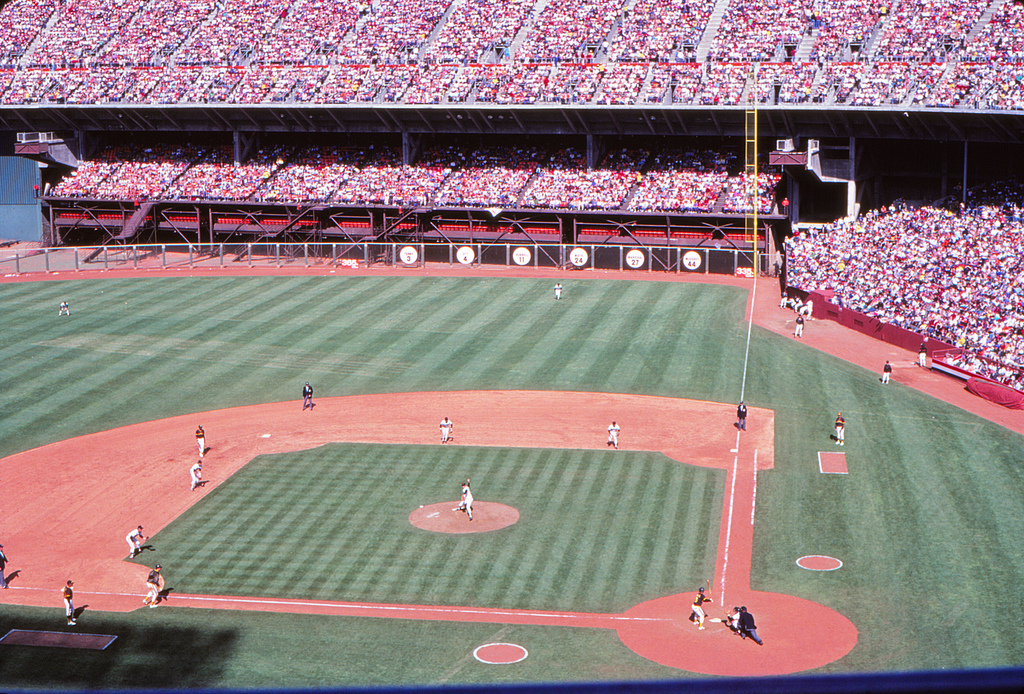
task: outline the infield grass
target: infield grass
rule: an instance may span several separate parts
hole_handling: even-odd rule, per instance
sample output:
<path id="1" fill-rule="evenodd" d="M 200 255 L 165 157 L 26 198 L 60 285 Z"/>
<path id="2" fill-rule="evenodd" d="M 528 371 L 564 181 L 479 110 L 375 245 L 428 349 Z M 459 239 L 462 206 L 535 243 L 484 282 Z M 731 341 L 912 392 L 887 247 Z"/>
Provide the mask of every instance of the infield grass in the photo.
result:
<path id="1" fill-rule="evenodd" d="M 659 454 L 568 450 L 336 444 L 301 452 L 259 457 L 150 541 L 157 548 L 144 559 L 174 568 L 173 589 L 185 593 L 305 598 L 309 599 L 588 612 L 622 612 L 642 601 L 672 593 L 713 573 L 725 476 L 723 471 L 682 465 Z M 472 475 L 477 501 L 495 500 L 518 509 L 521 519 L 511 527 L 483 534 L 438 534 L 411 526 L 407 517 L 421 504 L 459 501 L 455 481 Z"/>
<path id="2" fill-rule="evenodd" d="M 537 389 L 639 393 L 734 403 L 739 397 L 746 336 L 744 291 L 722 286 L 566 277 L 564 299 L 554 303 L 549 280 L 341 276 L 67 281 L 0 285 L 6 321 L 0 340 L 0 450 L 3 454 L 123 424 L 237 405 L 298 399 L 303 382 L 313 382 L 318 396 L 387 392 L 477 389 Z M 576 610 L 618 610 L 665 591 L 691 591 L 713 554 L 722 495 L 719 478 L 646 453 L 612 458 L 599 452 L 332 445 L 303 454 L 259 458 L 155 538 L 171 581 L 188 591 Z M 1024 665 L 1024 626 L 1015 617 L 1024 601 L 1024 482 L 1022 437 L 900 385 L 879 386 L 876 375 L 755 327 L 745 397 L 748 405 L 776 410 L 775 470 L 759 475 L 752 583 L 755 588 L 798 595 L 837 609 L 852 620 L 861 634 L 852 653 L 822 671 L 912 670 Z M 468 651 L 495 633 L 494 625 L 451 625 L 171 609 L 105 618 L 135 630 L 137 620 L 200 629 L 199 642 L 221 632 L 232 635 L 217 664 L 188 679 L 155 676 L 137 686 L 299 686 L 689 677 L 649 663 L 625 649 L 612 634 L 570 629 L 513 628 L 532 656 L 512 669 L 465 665 Z M 518 525 L 492 534 L 444 538 L 412 528 L 405 520 L 413 507 L 455 497 L 452 481 L 470 475 L 482 485 L 479 498 L 511 499 L 523 515 Z M 828 437 L 837 410 L 846 415 L 848 476 L 818 474 L 817 451 L 836 450 Z M 119 687 L 126 661 L 60 680 L 63 686 Z M 0 659 L 5 686 L 40 686 L 28 655 L 16 669 Z M 836 572 L 805 572 L 794 561 L 805 554 L 829 554 L 845 562 Z M 242 515 L 246 542 L 234 546 L 213 535 Z M 9 626 L 34 619 L 35 611 L 1 607 Z M 469 569 L 462 574 L 444 565 L 451 556 L 468 554 Z M 256 498 L 250 494 L 283 469 L 290 474 Z M 308 497 L 321 481 L 329 504 L 319 507 Z M 72 319 L 55 316 L 63 298 L 71 301 Z M 308 666 L 310 650 L 332 662 Z M 714 516 L 702 525 L 696 509 L 704 507 Z M 410 656 L 389 658 L 392 647 Z"/>

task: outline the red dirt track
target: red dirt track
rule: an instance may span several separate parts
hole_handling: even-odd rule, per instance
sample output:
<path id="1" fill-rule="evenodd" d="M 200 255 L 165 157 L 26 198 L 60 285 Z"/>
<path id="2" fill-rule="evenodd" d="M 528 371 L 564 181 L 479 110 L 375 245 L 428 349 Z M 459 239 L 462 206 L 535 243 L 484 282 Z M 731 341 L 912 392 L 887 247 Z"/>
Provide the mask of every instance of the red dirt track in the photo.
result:
<path id="1" fill-rule="evenodd" d="M 637 395 L 563 392 L 483 391 L 367 395 L 319 399 L 314 411 L 302 411 L 299 401 L 250 406 L 189 415 L 133 425 L 51 444 L 2 459 L 0 465 L 12 505 L 6 521 L 10 552 L 21 571 L 2 598 L 15 604 L 56 605 L 56 587 L 74 575 L 80 601 L 92 609 L 125 611 L 139 608 L 146 568 L 123 561 L 128 549 L 123 536 L 140 522 L 152 536 L 256 455 L 301 450 L 336 441 L 437 444 L 439 412 L 451 417 L 457 426 L 457 445 L 606 449 L 606 424 L 615 418 L 622 428 L 620 449 L 659 451 L 681 462 L 727 470 L 727 495 L 723 513 L 717 577 L 711 593 L 757 606 L 761 628 L 772 634 L 772 646 L 753 650 L 715 622 L 700 634 L 687 620 L 690 592 L 642 604 L 621 615 L 402 605 L 381 605 L 222 596 L 173 595 L 170 605 L 420 619 L 614 628 L 628 647 L 652 661 L 696 672 L 726 675 L 774 674 L 812 669 L 844 655 L 856 643 L 856 629 L 840 614 L 798 598 L 752 591 L 749 584 L 752 543 L 752 511 L 755 470 L 774 466 L 774 413 L 751 408 L 747 433 L 734 430 L 732 405 Z M 190 492 L 186 470 L 195 459 L 193 431 L 202 422 L 210 448 L 203 465 L 208 484 L 200 491 Z M 813 629 L 783 629 L 782 616 L 797 612 L 830 633 L 830 649 L 821 648 Z M 720 639 L 723 658 L 709 659 L 699 640 Z M 60 477 L 35 474 L 56 460 L 63 461 Z M 345 424 L 354 410 L 365 425 L 356 431 Z M 455 501 L 423 500 L 449 511 Z M 477 501 L 485 517 L 491 502 Z M 468 524 L 464 514 L 450 514 Z M 161 460 L 153 451 L 168 451 Z M 64 528 L 79 529 L 72 537 Z"/>
<path id="2" fill-rule="evenodd" d="M 684 592 L 640 604 L 620 615 L 405 605 L 387 605 L 175 594 L 169 605 L 215 608 L 457 621 L 569 626 L 615 629 L 625 645 L 649 660 L 691 672 L 742 676 L 784 674 L 814 669 L 845 656 L 857 642 L 857 630 L 848 619 L 828 608 L 791 596 L 753 591 L 750 586 L 756 472 L 774 467 L 774 413 L 750 407 L 749 431 L 739 434 L 732 426 L 735 405 L 630 395 L 553 392 L 490 391 L 390 394 L 318 399 L 314 412 L 302 412 L 298 400 L 201 413 L 134 425 L 48 445 L 0 460 L 5 494 L 5 550 L 13 558 L 11 590 L 0 592 L 2 603 L 60 607 L 59 588 L 69 576 L 76 580 L 76 601 L 92 610 L 130 611 L 139 608 L 146 568 L 125 562 L 127 532 L 141 522 L 152 536 L 258 454 L 303 450 L 334 441 L 437 444 L 439 418 L 448 415 L 457 423 L 457 445 L 605 449 L 605 427 L 614 418 L 622 427 L 622 449 L 659 451 L 680 462 L 727 470 L 727 481 L 709 617 L 721 617 L 731 605 L 746 604 L 756 616 L 764 647 L 737 638 L 718 622 L 699 632 L 687 619 L 694 586 L 679 586 Z M 892 381 L 921 390 L 1024 434 L 1024 417 L 969 395 L 957 380 L 912 366 L 917 356 L 827 322 L 811 321 L 801 342 L 876 371 L 888 358 L 896 369 Z M 791 336 L 793 312 L 779 309 L 777 283 L 760 280 L 748 306 L 757 325 Z M 338 270 L 337 274 L 538 277 L 568 277 L 560 271 L 434 267 L 420 270 Z M 189 492 L 188 468 L 195 459 L 193 431 L 199 422 L 207 429 L 210 449 L 203 466 L 207 484 L 201 491 Z M 748 279 L 596 272 L 586 277 L 712 282 L 752 289 Z M 180 271 L 62 273 L 59 279 L 161 275 L 217 276 L 268 272 Z M 355 408 L 367 425 L 356 431 L 339 423 Z M 272 273 L 334 275 L 321 270 Z M 43 277 L 21 276 L 4 281 L 32 281 Z M 54 461 L 60 461 L 60 475 L 51 474 Z M 422 501 L 450 508 L 455 502 Z"/>

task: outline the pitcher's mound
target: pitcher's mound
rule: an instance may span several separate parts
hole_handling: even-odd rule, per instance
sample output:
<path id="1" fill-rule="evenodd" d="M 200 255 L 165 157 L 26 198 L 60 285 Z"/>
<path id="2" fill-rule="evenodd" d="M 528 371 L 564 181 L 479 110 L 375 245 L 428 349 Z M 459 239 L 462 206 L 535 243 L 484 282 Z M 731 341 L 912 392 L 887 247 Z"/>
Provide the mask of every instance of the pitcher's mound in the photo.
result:
<path id="1" fill-rule="evenodd" d="M 454 510 L 460 503 L 456 500 L 423 506 L 413 511 L 409 517 L 410 523 L 416 527 L 429 531 L 449 533 L 464 533 L 487 532 L 510 526 L 519 520 L 519 512 L 515 509 L 500 503 L 475 501 L 473 505 L 473 518 L 471 522 L 465 512 Z"/>

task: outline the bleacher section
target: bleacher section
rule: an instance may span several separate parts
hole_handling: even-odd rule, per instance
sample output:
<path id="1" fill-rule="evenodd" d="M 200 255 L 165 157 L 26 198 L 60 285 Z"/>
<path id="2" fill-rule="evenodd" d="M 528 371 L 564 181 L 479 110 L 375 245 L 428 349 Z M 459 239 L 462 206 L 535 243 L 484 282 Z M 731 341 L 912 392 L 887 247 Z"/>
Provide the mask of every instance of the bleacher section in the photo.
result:
<path id="1" fill-rule="evenodd" d="M 234 202 L 410 206 L 423 205 L 454 208 L 520 208 L 554 210 L 616 210 L 642 212 L 711 213 L 717 208 L 734 214 L 750 211 L 750 187 L 743 172 L 730 174 L 737 157 L 709 151 L 667 153 L 656 156 L 648 167 L 648 151 L 629 149 L 610 150 L 596 168 L 588 169 L 584 152 L 572 148 L 549 152 L 537 147 L 485 147 L 466 152 L 450 146 L 425 150 L 414 165 L 403 165 L 400 148 L 381 146 L 363 149 L 271 146 L 254 152 L 246 162 L 235 164 L 228 148 L 118 145 L 102 150 L 96 158 L 86 161 L 50 191 L 51 198 L 134 201 L 147 200 L 194 200 Z M 781 175 L 766 170 L 759 178 L 760 213 L 776 212 L 775 190 Z"/>
<path id="2" fill-rule="evenodd" d="M 379 0 L 371 4 L 332 5 L 301 0 L 202 2 L 195 0 L 63 0 L 14 0 L 0 9 L 0 104 L 211 103 L 497 103 L 621 104 L 670 103 L 718 106 L 737 103 L 748 88 L 751 62 L 765 63 L 765 85 L 780 86 L 780 101 L 788 104 L 817 103 L 830 105 L 1018 110 L 1024 108 L 1024 4 L 1005 0 L 903 0 L 889 7 L 866 0 L 789 0 L 781 5 L 742 0 L 711 2 L 648 0 L 562 0 L 558 3 L 481 0 Z M 766 86 L 760 86 L 759 102 L 771 104 Z M 706 46 L 707 59 L 697 62 L 698 46 Z"/>

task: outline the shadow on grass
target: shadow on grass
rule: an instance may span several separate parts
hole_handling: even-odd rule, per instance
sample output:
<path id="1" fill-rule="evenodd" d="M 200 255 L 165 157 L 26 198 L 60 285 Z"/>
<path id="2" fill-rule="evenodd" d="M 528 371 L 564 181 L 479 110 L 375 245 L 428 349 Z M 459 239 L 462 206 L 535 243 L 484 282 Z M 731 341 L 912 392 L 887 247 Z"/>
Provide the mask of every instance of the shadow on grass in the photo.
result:
<path id="1" fill-rule="evenodd" d="M 89 613 L 73 627 L 65 625 L 63 615 L 53 611 L 52 617 L 8 615 L 0 629 L 0 635 L 11 629 L 18 629 L 114 635 L 118 638 L 105 650 L 0 645 L 0 680 L 6 688 L 106 689 L 170 688 L 180 689 L 216 686 L 236 648 L 238 635 L 235 629 L 209 629 L 197 624 L 154 624 L 147 611 L 112 618 L 101 613 Z M 76 608 L 76 619 L 86 609 Z"/>

